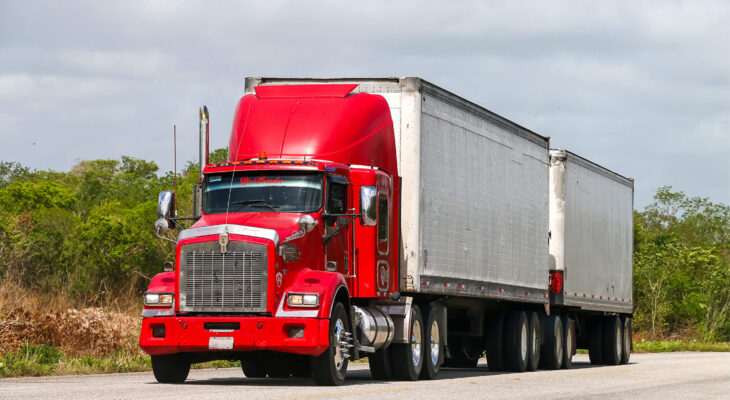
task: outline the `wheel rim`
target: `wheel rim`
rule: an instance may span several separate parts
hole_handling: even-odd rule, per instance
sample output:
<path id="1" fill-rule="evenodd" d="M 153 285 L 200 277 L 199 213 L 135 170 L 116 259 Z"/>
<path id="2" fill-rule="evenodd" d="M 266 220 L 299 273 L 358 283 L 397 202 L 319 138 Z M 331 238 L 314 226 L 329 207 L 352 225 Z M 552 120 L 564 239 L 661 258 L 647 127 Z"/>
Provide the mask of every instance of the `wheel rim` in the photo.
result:
<path id="1" fill-rule="evenodd" d="M 527 358 L 527 345 L 528 341 L 527 328 L 526 324 L 522 324 L 521 335 L 521 355 L 523 360 Z"/>
<path id="2" fill-rule="evenodd" d="M 437 321 L 433 321 L 430 331 L 430 348 L 431 362 L 434 366 L 438 364 L 440 353 L 440 344 L 439 329 Z"/>
<path id="3" fill-rule="evenodd" d="M 624 325 L 624 338 L 623 342 L 624 348 L 624 354 L 627 355 L 630 353 L 631 339 L 630 328 L 629 323 L 627 320 Z"/>
<path id="4" fill-rule="evenodd" d="M 570 359 L 572 356 L 572 330 L 570 326 L 569 326 L 566 333 L 565 332 L 566 338 L 566 347 L 565 349 L 566 359 Z"/>
<path id="5" fill-rule="evenodd" d="M 620 357 L 622 353 L 622 336 L 621 334 L 622 332 L 620 324 L 617 324 L 616 329 L 616 354 Z"/>
<path id="6" fill-rule="evenodd" d="M 421 348 L 422 342 L 420 322 L 418 321 L 414 321 L 412 326 L 411 339 L 412 361 L 414 366 L 420 365 L 421 357 Z"/>
<path id="7" fill-rule="evenodd" d="M 333 340 L 334 352 L 333 358 L 337 370 L 342 370 L 345 360 L 343 353 L 342 345 L 346 343 L 345 335 L 346 329 L 345 331 L 344 323 L 341 319 L 337 319 L 335 323 L 334 342 Z"/>
<path id="8" fill-rule="evenodd" d="M 535 325 L 531 331 L 532 335 L 532 347 L 533 355 L 537 355 L 539 352 L 539 335 L 537 331 L 537 326 Z"/>
<path id="9" fill-rule="evenodd" d="M 558 322 L 558 325 L 556 337 L 556 346 L 558 347 L 557 352 L 557 359 L 560 360 L 563 358 L 564 349 L 563 348 L 563 333 L 561 325 Z"/>

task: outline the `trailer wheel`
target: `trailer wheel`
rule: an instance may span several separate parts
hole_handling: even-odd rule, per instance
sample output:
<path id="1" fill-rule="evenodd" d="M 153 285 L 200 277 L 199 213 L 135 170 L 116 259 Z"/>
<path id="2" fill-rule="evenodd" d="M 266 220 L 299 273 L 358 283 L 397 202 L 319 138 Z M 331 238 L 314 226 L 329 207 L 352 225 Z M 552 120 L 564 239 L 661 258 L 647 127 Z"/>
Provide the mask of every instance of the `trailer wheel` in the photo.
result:
<path id="1" fill-rule="evenodd" d="M 419 309 L 417 305 L 413 305 L 411 310 L 409 343 L 399 343 L 391 345 L 392 350 L 391 355 L 395 374 L 398 379 L 414 381 L 417 380 L 422 370 L 424 361 L 423 330 L 423 320 Z"/>
<path id="2" fill-rule="evenodd" d="M 154 377 L 160 383 L 181 383 L 185 381 L 189 373 L 191 363 L 187 355 L 180 353 L 175 354 L 157 355 L 151 356 L 151 361 Z"/>
<path id="3" fill-rule="evenodd" d="M 540 320 L 536 312 L 528 312 L 529 323 L 528 330 L 529 328 L 528 349 L 528 356 L 527 371 L 535 371 L 537 368 L 539 363 L 541 346 L 541 333 Z"/>
<path id="4" fill-rule="evenodd" d="M 377 380 L 389 380 L 393 378 L 393 374 L 391 366 L 390 353 L 390 349 L 386 347 L 377 351 L 368 357 L 368 361 L 372 377 Z"/>
<path id="5" fill-rule="evenodd" d="M 599 365 L 603 363 L 603 320 L 600 316 L 592 319 L 589 331 L 589 359 L 591 364 L 595 365 Z"/>
<path id="6" fill-rule="evenodd" d="M 504 313 L 499 313 L 488 319 L 485 338 L 485 348 L 487 360 L 487 365 L 490 371 L 505 371 L 505 363 L 502 342 L 503 344 L 504 320 L 505 320 Z"/>
<path id="7" fill-rule="evenodd" d="M 563 325 L 560 316 L 556 315 L 545 317 L 544 332 L 544 342 L 541 350 L 540 365 L 542 368 L 549 369 L 561 369 L 564 351 Z"/>
<path id="8" fill-rule="evenodd" d="M 349 319 L 342 304 L 338 302 L 334 306 L 330 317 L 329 338 L 329 346 L 322 354 L 311 359 L 311 367 L 313 374 L 314 380 L 318 385 L 327 386 L 332 386 L 341 385 L 344 381 L 347 369 L 350 354 L 349 350 L 352 345 L 349 343 L 351 336 L 351 332 Z"/>
<path id="9" fill-rule="evenodd" d="M 622 339 L 623 348 L 621 360 L 621 364 L 627 364 L 629 363 L 632 347 L 632 335 L 631 318 L 625 316 L 621 318 L 623 330 Z"/>
<path id="10" fill-rule="evenodd" d="M 510 370 L 516 372 L 524 372 L 527 368 L 529 344 L 528 321 L 525 312 L 521 311 L 511 311 L 507 317 L 504 341 L 505 353 L 506 362 Z"/>
<path id="11" fill-rule="evenodd" d="M 255 359 L 251 358 L 251 359 L 242 360 L 241 363 L 242 370 L 245 376 L 249 378 L 263 378 L 267 376 L 266 367 L 261 359 Z"/>
<path id="12" fill-rule="evenodd" d="M 441 338 L 441 331 L 442 323 L 440 307 L 430 307 L 427 313 L 427 317 L 424 332 L 424 357 L 423 366 L 420 374 L 420 378 L 429 380 L 434 379 L 438 373 L 443 360 L 443 346 Z"/>
<path id="13" fill-rule="evenodd" d="M 603 362 L 609 365 L 619 365 L 622 357 L 623 342 L 622 339 L 622 333 L 623 331 L 619 317 L 615 316 L 611 316 L 604 319 L 603 354 Z"/>
<path id="14" fill-rule="evenodd" d="M 572 369 L 572 358 L 575 353 L 576 347 L 576 338 L 574 322 L 571 318 L 566 316 L 563 320 L 563 335 L 564 339 L 563 346 L 564 351 L 563 352 L 562 368 L 567 369 Z"/>

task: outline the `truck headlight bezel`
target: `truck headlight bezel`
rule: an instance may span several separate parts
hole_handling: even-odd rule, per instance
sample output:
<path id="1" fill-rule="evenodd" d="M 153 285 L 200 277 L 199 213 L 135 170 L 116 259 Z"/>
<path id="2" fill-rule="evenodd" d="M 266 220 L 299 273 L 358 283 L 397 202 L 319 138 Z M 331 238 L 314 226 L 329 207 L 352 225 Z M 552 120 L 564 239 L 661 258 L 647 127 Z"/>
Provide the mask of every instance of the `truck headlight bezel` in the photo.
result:
<path id="1" fill-rule="evenodd" d="M 172 307 L 174 304 L 174 294 L 170 292 L 144 292 L 144 306 L 161 307 Z"/>
<path id="2" fill-rule="evenodd" d="M 288 293 L 286 298 L 287 306 L 292 307 L 315 308 L 319 307 L 319 293 Z"/>

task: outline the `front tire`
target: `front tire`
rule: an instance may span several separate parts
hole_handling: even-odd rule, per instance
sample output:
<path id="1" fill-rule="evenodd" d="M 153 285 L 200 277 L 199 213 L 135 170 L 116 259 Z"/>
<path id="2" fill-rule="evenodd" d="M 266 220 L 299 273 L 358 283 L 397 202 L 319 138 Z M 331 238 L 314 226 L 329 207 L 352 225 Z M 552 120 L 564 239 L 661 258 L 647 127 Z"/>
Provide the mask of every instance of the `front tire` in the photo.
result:
<path id="1" fill-rule="evenodd" d="M 330 317 L 329 338 L 329 346 L 322 354 L 311 359 L 311 368 L 315 382 L 319 385 L 324 386 L 336 386 L 341 385 L 344 381 L 348 364 L 350 344 L 349 341 L 351 331 L 349 319 L 345 311 L 345 307 L 340 303 L 336 303 L 333 309 Z"/>
<path id="2" fill-rule="evenodd" d="M 401 380 L 414 381 L 418 379 L 424 364 L 423 349 L 423 321 L 421 313 L 417 305 L 413 305 L 411 309 L 410 328 L 409 342 L 404 344 L 400 343 L 391 345 L 392 351 L 391 353 L 395 376 Z"/>
<path id="3" fill-rule="evenodd" d="M 267 374 L 266 367 L 263 361 L 259 358 L 255 359 L 251 358 L 252 359 L 243 360 L 241 365 L 244 375 L 249 378 L 264 378 Z"/>
<path id="4" fill-rule="evenodd" d="M 505 336 L 504 338 L 505 356 L 508 367 L 512 372 L 523 372 L 527 369 L 529 340 L 528 321 L 525 312 L 521 311 L 511 311 L 507 316 Z"/>
<path id="5" fill-rule="evenodd" d="M 181 383 L 185 381 L 189 373 L 191 363 L 187 355 L 180 353 L 175 354 L 159 355 L 151 356 L 152 369 L 156 380 L 160 383 Z"/>

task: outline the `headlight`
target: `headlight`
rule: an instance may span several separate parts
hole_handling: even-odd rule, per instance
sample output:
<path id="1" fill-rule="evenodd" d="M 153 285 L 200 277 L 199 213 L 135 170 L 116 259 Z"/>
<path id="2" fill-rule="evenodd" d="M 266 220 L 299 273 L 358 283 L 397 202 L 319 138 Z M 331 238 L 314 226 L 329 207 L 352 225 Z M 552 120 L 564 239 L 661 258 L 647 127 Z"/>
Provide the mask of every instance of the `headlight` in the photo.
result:
<path id="1" fill-rule="evenodd" d="M 287 295 L 287 304 L 291 307 L 317 307 L 319 304 L 319 294 L 303 293 L 293 293 Z"/>
<path id="2" fill-rule="evenodd" d="M 144 297 L 144 301 L 145 305 L 150 306 L 172 306 L 174 297 L 172 293 L 145 293 Z"/>

